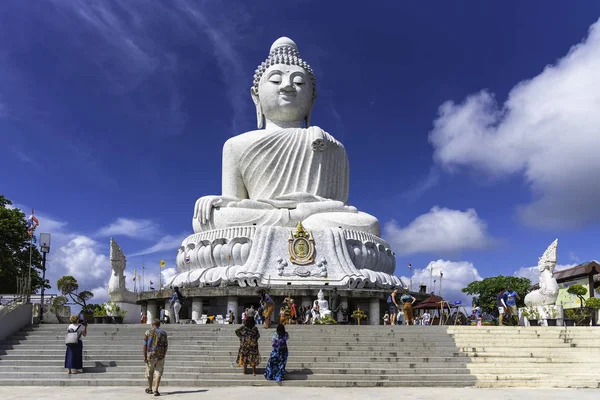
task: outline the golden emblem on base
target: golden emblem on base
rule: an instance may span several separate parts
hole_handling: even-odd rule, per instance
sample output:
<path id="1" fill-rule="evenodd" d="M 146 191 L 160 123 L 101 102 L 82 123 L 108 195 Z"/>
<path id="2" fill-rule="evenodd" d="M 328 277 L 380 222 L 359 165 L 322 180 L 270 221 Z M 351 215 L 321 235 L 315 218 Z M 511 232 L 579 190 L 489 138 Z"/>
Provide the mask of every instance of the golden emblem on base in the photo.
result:
<path id="1" fill-rule="evenodd" d="M 295 233 L 291 231 L 288 245 L 291 262 L 298 265 L 306 265 L 314 262 L 315 248 L 312 233 L 305 231 L 301 221 L 299 221 Z"/>

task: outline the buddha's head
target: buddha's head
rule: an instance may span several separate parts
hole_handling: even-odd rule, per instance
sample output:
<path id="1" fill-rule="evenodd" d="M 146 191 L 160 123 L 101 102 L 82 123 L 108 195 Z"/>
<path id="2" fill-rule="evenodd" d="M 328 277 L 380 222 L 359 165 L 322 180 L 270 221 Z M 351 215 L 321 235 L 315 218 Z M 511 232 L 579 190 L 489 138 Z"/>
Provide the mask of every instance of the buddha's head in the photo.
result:
<path id="1" fill-rule="evenodd" d="M 320 301 L 324 300 L 324 294 L 322 290 L 323 289 L 319 290 L 318 295 L 318 300 L 322 300 Z"/>
<path id="2" fill-rule="evenodd" d="M 297 46 L 290 38 L 282 37 L 273 43 L 268 57 L 256 70 L 251 91 L 252 98 L 256 106 L 258 128 L 263 128 L 266 119 L 280 126 L 293 126 L 305 123 L 307 128 L 310 124 L 310 116 L 316 97 L 316 80 L 311 68 L 305 61 L 300 58 Z"/>

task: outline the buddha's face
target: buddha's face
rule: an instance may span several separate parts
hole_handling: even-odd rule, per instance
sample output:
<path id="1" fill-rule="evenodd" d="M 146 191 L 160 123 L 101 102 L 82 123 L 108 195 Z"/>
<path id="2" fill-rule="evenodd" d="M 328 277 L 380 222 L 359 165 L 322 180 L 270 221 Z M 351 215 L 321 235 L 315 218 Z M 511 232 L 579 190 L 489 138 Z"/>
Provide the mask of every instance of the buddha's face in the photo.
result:
<path id="1" fill-rule="evenodd" d="M 318 292 L 318 298 L 319 300 L 323 300 L 324 299 L 324 295 L 322 291 Z"/>
<path id="2" fill-rule="evenodd" d="M 302 121 L 309 113 L 313 105 L 313 90 L 310 78 L 305 70 L 301 67 L 293 65 L 277 64 L 268 68 L 264 73 L 258 87 L 258 98 L 254 101 L 259 101 L 264 115 L 268 120 L 289 122 Z"/>

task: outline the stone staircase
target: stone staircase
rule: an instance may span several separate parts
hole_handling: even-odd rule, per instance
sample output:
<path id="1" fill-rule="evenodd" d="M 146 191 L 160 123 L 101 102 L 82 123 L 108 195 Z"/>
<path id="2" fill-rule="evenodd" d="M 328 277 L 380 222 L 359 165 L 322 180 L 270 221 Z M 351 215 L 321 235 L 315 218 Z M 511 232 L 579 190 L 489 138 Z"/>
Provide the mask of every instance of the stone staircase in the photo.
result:
<path id="1" fill-rule="evenodd" d="M 597 361 L 600 351 L 600 329 L 589 327 L 562 328 L 552 327 L 522 327 L 354 326 L 288 326 L 290 354 L 284 386 L 348 387 L 372 387 L 376 386 L 405 387 L 571 387 L 599 388 L 600 383 Z M 73 386 L 145 386 L 142 337 L 147 325 L 88 325 L 88 335 L 84 340 L 84 374 L 68 375 L 63 367 L 65 350 L 64 339 L 66 325 L 39 325 L 26 328 L 0 344 L 0 385 Z M 262 373 L 270 351 L 270 338 L 274 331 L 261 328 L 260 350 L 263 360 L 256 376 L 242 374 L 241 368 L 235 365 L 239 342 L 233 330 L 240 325 L 164 325 L 169 337 L 169 348 L 162 385 L 184 387 L 276 385 L 265 380 Z"/>

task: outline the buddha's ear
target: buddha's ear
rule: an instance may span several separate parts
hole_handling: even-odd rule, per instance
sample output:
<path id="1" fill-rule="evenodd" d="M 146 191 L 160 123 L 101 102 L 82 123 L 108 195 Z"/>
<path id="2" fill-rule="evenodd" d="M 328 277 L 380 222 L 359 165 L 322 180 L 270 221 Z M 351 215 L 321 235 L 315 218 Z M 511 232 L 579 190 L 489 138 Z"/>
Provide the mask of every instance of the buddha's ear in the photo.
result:
<path id="1" fill-rule="evenodd" d="M 264 118 L 261 107 L 257 89 L 253 86 L 252 88 L 251 86 L 251 96 L 256 108 L 257 121 L 257 125 L 258 129 L 262 129 L 264 124 Z"/>

